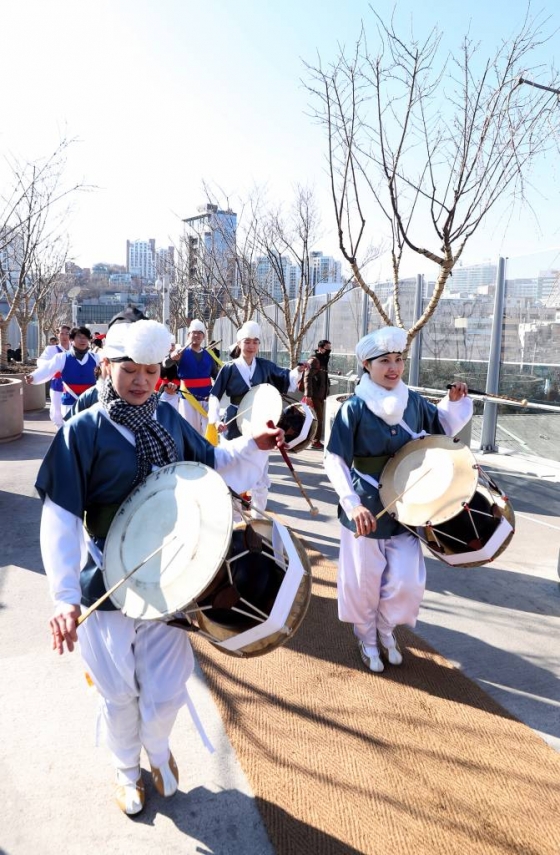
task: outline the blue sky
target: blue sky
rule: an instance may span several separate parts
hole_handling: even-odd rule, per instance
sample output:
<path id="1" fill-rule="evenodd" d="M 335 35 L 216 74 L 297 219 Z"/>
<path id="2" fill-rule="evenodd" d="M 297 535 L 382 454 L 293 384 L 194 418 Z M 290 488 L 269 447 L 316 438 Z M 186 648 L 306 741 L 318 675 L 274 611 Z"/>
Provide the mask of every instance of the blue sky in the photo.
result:
<path id="1" fill-rule="evenodd" d="M 334 57 L 338 43 L 351 43 L 356 39 L 362 18 L 372 23 L 368 4 L 351 0 L 263 0 L 95 0 L 21 0 L 4 13 L 4 35 L 0 67 L 2 71 L 4 124 L 0 132 L 0 152 L 31 158 L 49 153 L 63 132 L 80 140 L 71 149 L 68 176 L 99 188 L 76 199 L 70 230 L 74 258 L 84 267 L 101 260 L 124 264 L 126 239 L 155 237 L 160 246 L 179 239 L 181 217 L 192 215 L 203 200 L 203 181 L 223 189 L 234 206 L 255 185 L 267 185 L 270 201 L 286 200 L 296 182 L 315 185 L 323 208 L 324 251 L 336 253 L 324 166 L 324 136 L 305 114 L 308 96 L 300 81 L 305 74 L 302 59 L 313 62 L 319 52 L 324 60 Z M 473 36 L 491 46 L 522 18 L 526 4 L 517 0 L 470 1 L 434 0 L 428 4 L 408 0 L 397 5 L 397 19 L 421 34 L 437 24 L 451 47 L 469 27 Z M 528 212 L 513 218 L 505 236 L 499 222 L 491 222 L 474 240 L 465 260 L 528 252 L 560 244 L 560 219 L 557 214 L 559 175 L 554 159 L 535 178 L 535 201 L 540 223 Z M 390 14 L 394 3 L 376 0 L 374 7 L 383 17 Z M 542 54 L 547 61 L 560 41 L 558 35 Z M 560 21 L 551 1 L 533 9 L 547 9 Z"/>

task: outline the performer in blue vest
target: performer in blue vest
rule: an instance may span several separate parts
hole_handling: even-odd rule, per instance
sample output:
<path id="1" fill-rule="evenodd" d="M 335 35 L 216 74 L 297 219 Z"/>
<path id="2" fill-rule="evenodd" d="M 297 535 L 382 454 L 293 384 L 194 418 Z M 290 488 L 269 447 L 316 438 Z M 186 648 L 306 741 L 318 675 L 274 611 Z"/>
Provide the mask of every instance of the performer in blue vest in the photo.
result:
<path id="1" fill-rule="evenodd" d="M 59 372 L 51 378 L 49 393 L 50 402 L 49 415 L 51 421 L 55 424 L 57 428 L 62 426 L 63 421 L 63 415 L 61 409 L 61 401 L 63 390 L 62 379 Z M 54 343 L 47 345 L 37 360 L 37 365 L 40 366 L 48 362 L 59 353 L 70 351 L 70 342 L 69 335 L 71 327 L 67 325 L 62 325 L 58 331 L 58 343 Z"/>
<path id="2" fill-rule="evenodd" d="M 178 403 L 178 411 L 201 435 L 205 434 L 207 426 L 208 401 L 213 379 L 217 376 L 219 369 L 218 362 L 203 345 L 206 332 L 204 324 L 200 320 L 194 319 L 190 324 L 188 332 L 188 346 L 176 349 L 163 364 L 165 369 L 169 363 L 177 362 L 177 370 L 181 391 Z"/>
<path id="3" fill-rule="evenodd" d="M 83 392 L 96 384 L 95 369 L 99 362 L 99 356 L 90 351 L 91 332 L 86 326 L 72 328 L 69 335 L 71 345 L 69 351 L 58 353 L 50 360 L 41 364 L 34 372 L 26 376 L 26 383 L 31 384 L 41 384 L 51 379 L 59 373 L 62 384 L 61 405 L 61 413 L 63 418 Z"/>
<path id="4" fill-rule="evenodd" d="M 324 461 L 325 470 L 339 497 L 340 545 L 337 586 L 339 619 L 353 624 L 363 662 L 374 674 L 384 671 L 384 660 L 394 666 L 402 663 L 402 655 L 394 635 L 395 626 L 405 624 L 414 627 L 424 593 L 426 572 L 419 539 L 410 533 L 387 513 L 376 521 L 376 515 L 382 510 L 377 481 L 388 458 L 408 442 L 428 433 L 456 435 L 472 416 L 472 399 L 467 398 L 467 385 L 457 381 L 437 407 L 406 386 L 402 380 L 407 333 L 399 327 L 383 327 L 359 340 L 355 352 L 365 371 L 353 396 L 343 403 L 334 420 Z"/>
<path id="5" fill-rule="evenodd" d="M 244 395 L 254 386 L 264 383 L 272 384 L 281 394 L 295 390 L 302 368 L 289 369 L 280 367 L 271 361 L 257 357 L 261 336 L 261 330 L 259 324 L 253 321 L 248 321 L 237 331 L 237 343 L 239 347 L 239 355 L 221 368 L 210 394 L 208 414 L 208 423 L 218 425 L 218 430 L 230 439 L 241 435 L 235 419 L 239 404 Z M 265 510 L 271 481 L 266 471 L 262 479 L 251 489 L 252 516 L 258 518 L 259 512 Z M 229 423 L 227 429 L 220 426 L 220 400 L 226 394 L 230 400 L 226 413 L 225 421 Z"/>
<path id="6" fill-rule="evenodd" d="M 253 438 L 244 437 L 215 449 L 154 392 L 161 361 L 170 350 L 171 336 L 164 324 L 141 319 L 135 323 L 114 325 L 107 333 L 102 355 L 109 375 L 99 393 L 99 402 L 67 421 L 55 437 L 40 468 L 36 484 L 42 499 L 41 544 L 43 562 L 56 608 L 50 622 L 53 649 L 60 653 L 73 650 L 77 640 L 89 674 L 101 696 L 101 712 L 117 778 L 116 802 L 127 815 L 135 815 L 143 809 L 145 796 L 140 764 L 142 747 L 148 755 L 154 786 L 163 797 L 177 792 L 179 775 L 168 741 L 179 708 L 189 701 L 186 682 L 193 670 L 193 655 L 187 633 L 158 620 L 138 620 L 125 615 L 107 600 L 76 629 L 81 607 L 94 603 L 105 590 L 100 568 L 106 534 L 117 510 L 133 489 L 155 469 L 176 461 L 198 461 L 216 469 L 233 489 L 240 493 L 259 477 L 268 459 L 268 450 L 283 442 L 283 431 L 267 428 Z"/>

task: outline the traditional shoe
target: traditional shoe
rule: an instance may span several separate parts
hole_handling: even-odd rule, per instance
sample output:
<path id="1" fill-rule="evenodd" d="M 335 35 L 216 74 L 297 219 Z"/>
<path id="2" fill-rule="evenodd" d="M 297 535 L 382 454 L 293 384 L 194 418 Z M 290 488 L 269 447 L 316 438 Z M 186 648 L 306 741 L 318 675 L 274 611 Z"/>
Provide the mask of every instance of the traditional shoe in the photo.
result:
<path id="1" fill-rule="evenodd" d="M 170 754 L 168 761 L 159 768 L 151 766 L 152 777 L 154 785 L 159 794 L 164 797 L 169 797 L 175 794 L 178 788 L 179 778 L 179 774 L 177 766 L 172 754 Z"/>
<path id="2" fill-rule="evenodd" d="M 384 656 L 390 664 L 396 666 L 401 665 L 403 661 L 403 657 L 397 642 L 393 633 L 389 636 L 378 636 L 379 640 L 379 646 Z"/>
<path id="3" fill-rule="evenodd" d="M 322 450 L 324 449 L 324 445 L 321 441 L 311 442 L 311 448 L 313 449 Z"/>
<path id="4" fill-rule="evenodd" d="M 372 645 L 366 645 L 360 640 L 358 644 L 360 655 L 364 663 L 369 670 L 375 673 L 380 673 L 384 671 L 384 666 L 377 647 Z"/>
<path id="5" fill-rule="evenodd" d="M 145 803 L 145 791 L 141 775 L 135 783 L 125 781 L 124 779 L 117 777 L 118 784 L 115 791 L 115 798 L 118 806 L 126 815 L 133 816 L 138 814 L 143 810 Z"/>

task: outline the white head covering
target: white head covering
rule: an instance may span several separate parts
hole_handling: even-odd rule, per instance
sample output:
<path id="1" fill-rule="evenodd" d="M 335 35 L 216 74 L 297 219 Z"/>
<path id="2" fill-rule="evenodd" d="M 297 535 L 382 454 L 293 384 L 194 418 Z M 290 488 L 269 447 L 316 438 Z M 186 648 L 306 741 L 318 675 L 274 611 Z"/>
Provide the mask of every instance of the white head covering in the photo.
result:
<path id="1" fill-rule="evenodd" d="M 149 365 L 159 363 L 169 354 L 173 336 L 164 324 L 151 320 L 140 320 L 133 323 L 117 323 L 110 327 L 107 333 L 103 350 L 103 356 L 109 359 L 114 359 L 127 357 L 138 364 Z"/>
<path id="2" fill-rule="evenodd" d="M 237 342 L 241 341 L 246 338 L 256 338 L 260 340 L 261 336 L 261 329 L 258 323 L 251 321 L 246 321 L 243 325 L 237 332 Z"/>
<path id="3" fill-rule="evenodd" d="M 193 319 L 190 324 L 188 331 L 189 333 L 196 332 L 201 332 L 205 334 L 206 330 L 203 322 L 197 319 Z"/>
<path id="4" fill-rule="evenodd" d="M 388 353 L 401 353 L 406 349 L 407 335 L 405 330 L 399 327 L 385 326 L 361 338 L 357 343 L 355 352 L 360 362 L 371 359 L 377 358 Z"/>

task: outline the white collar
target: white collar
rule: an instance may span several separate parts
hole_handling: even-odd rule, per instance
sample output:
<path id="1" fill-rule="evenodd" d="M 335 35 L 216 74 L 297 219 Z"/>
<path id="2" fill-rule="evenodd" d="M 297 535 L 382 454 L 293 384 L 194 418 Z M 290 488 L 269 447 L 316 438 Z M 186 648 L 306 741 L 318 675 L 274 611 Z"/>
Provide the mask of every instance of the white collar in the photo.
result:
<path id="1" fill-rule="evenodd" d="M 371 380 L 366 372 L 362 377 L 355 391 L 356 396 L 363 400 L 370 411 L 390 425 L 396 425 L 402 420 L 408 401 L 409 389 L 401 379 L 395 389 L 389 390 L 385 389 Z"/>

